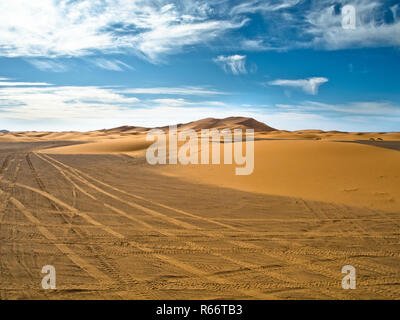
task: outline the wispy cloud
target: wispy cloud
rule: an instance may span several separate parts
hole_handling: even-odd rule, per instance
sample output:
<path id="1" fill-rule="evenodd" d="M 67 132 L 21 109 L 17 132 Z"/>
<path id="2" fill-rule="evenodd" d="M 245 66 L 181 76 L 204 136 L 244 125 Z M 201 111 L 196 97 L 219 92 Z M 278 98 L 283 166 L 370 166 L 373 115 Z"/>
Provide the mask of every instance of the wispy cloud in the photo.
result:
<path id="1" fill-rule="evenodd" d="M 301 103 L 292 105 L 288 104 L 276 104 L 277 110 L 268 110 L 268 116 L 271 121 L 271 125 L 275 125 L 278 128 L 291 128 L 292 130 L 303 129 L 312 129 L 334 130 L 351 131 L 382 131 L 382 122 L 385 122 L 386 131 L 398 131 L 400 120 L 400 105 L 396 103 L 388 101 L 359 101 L 335 104 L 324 103 L 315 101 L 306 101 Z"/>
<path id="2" fill-rule="evenodd" d="M 176 107 L 187 106 L 206 106 L 223 107 L 228 106 L 224 103 L 219 101 L 199 101 L 201 102 L 195 101 L 189 101 L 185 99 L 181 98 L 173 98 L 167 99 L 163 98 L 165 99 L 157 99 L 151 100 L 154 102 L 162 106 Z"/>
<path id="3" fill-rule="evenodd" d="M 2 116 L 0 120 L 0 126 L 10 129 L 23 128 L 31 130 L 91 130 L 128 124 L 154 126 L 174 123 L 187 120 L 191 121 L 210 116 L 228 116 L 233 112 L 243 114 L 243 110 L 227 108 L 223 102 L 215 100 L 182 99 L 179 95 L 212 95 L 221 93 L 210 89 L 206 91 L 198 87 L 156 88 L 149 88 L 145 91 L 135 88 L 89 86 L 44 86 L 40 83 L 29 83 L 30 86 L 21 86 L 21 82 L 16 82 L 6 87 L 0 86 L 0 108 Z M 161 91 L 170 93 L 172 98 L 165 98 L 155 99 L 151 96 Z M 144 96 L 140 99 L 132 95 L 140 91 Z"/>
<path id="4" fill-rule="evenodd" d="M 400 105 L 389 101 L 360 101 L 338 104 L 332 104 L 313 101 L 306 101 L 296 105 L 280 104 L 275 105 L 281 111 L 279 112 L 289 114 L 293 113 L 313 115 L 318 115 L 324 118 L 329 119 L 334 123 L 337 119 L 346 120 L 346 121 L 350 120 L 354 123 L 363 123 L 369 125 L 367 126 L 377 128 L 376 130 L 383 131 L 378 129 L 381 121 L 385 121 L 393 123 L 397 123 L 397 127 L 400 120 Z M 338 127 L 341 124 L 337 122 Z"/>
<path id="5" fill-rule="evenodd" d="M 267 84 L 269 85 L 278 86 L 290 87 L 299 88 L 303 90 L 305 92 L 309 94 L 316 95 L 318 92 L 319 86 L 323 84 L 324 83 L 328 82 L 328 79 L 323 77 L 311 77 L 313 78 L 304 79 L 290 80 L 280 79 L 268 82 Z"/>
<path id="6" fill-rule="evenodd" d="M 106 70 L 113 71 L 123 71 L 126 69 L 133 70 L 135 69 L 131 66 L 119 60 L 115 59 L 96 58 L 98 59 L 92 59 L 92 63 L 101 68 Z"/>
<path id="7" fill-rule="evenodd" d="M 339 50 L 353 48 L 386 47 L 400 47 L 400 5 L 394 1 L 378 0 L 355 0 L 350 2 L 346 0 L 338 0 L 333 2 L 329 0 L 305 1 L 246 1 L 232 8 L 231 14 L 246 16 L 253 14 L 260 14 L 264 16 L 265 28 L 269 32 L 257 33 L 250 38 L 240 41 L 242 49 L 255 51 L 266 50 L 290 50 L 300 48 L 311 48 L 321 50 Z M 342 25 L 343 17 L 341 13 L 342 6 L 349 4 L 353 5 L 356 13 L 356 29 L 344 29 Z"/>
<path id="8" fill-rule="evenodd" d="M 28 0 L 10 1 L 0 0 L 0 55 L 10 57 L 42 57 L 83 56 L 99 52 L 105 53 L 126 52 L 134 53 L 153 62 L 162 62 L 162 56 L 180 51 L 186 46 L 206 43 L 214 40 L 219 36 L 230 30 L 242 27 L 248 19 L 225 18 L 215 15 L 211 6 L 206 3 L 201 4 L 190 0 L 175 5 L 162 0 L 153 2 L 139 0 L 135 1 L 118 0 L 112 1 L 98 1 L 86 0 L 66 1 L 44 0 L 39 2 Z"/>
<path id="9" fill-rule="evenodd" d="M 304 32 L 311 36 L 313 40 L 305 45 L 332 50 L 351 48 L 367 47 L 400 46 L 400 18 L 396 13 L 399 6 L 398 4 L 388 8 L 384 1 L 356 0 L 351 3 L 355 7 L 356 13 L 356 28 L 348 30 L 342 28 L 342 16 L 340 12 L 341 7 L 346 3 L 342 0 L 336 5 L 328 5 L 325 3 L 318 3 L 309 13 L 306 17 L 307 23 L 304 28 Z"/>
<path id="10" fill-rule="evenodd" d="M 178 53 L 200 45 L 218 46 L 218 43 L 233 43 L 242 44 L 245 50 L 271 50 L 301 48 L 307 47 L 332 50 L 359 47 L 400 46 L 400 24 L 399 5 L 391 1 L 379 0 L 354 0 L 351 4 L 355 6 L 357 14 L 357 25 L 355 30 L 342 29 L 340 8 L 349 1 L 338 0 L 334 3 L 330 0 L 311 1 L 295 0 L 246 0 L 232 7 L 225 1 L 201 1 L 189 0 L 174 2 L 163 0 L 156 1 L 134 0 L 97 1 L 87 0 L 48 0 L 38 1 L 24 0 L 12 1 L 0 0 L 0 56 L 34 58 L 79 57 L 101 53 L 105 54 L 118 53 L 135 54 L 154 63 L 162 63 L 168 55 Z M 240 35 L 230 32 L 244 27 L 255 20 L 254 15 L 264 15 L 261 32 L 251 33 L 250 39 L 243 39 L 243 34 Z M 119 71 L 125 67 L 115 61 L 110 63 L 98 63 L 111 70 Z M 36 65 L 46 71 L 62 70 L 45 62 L 41 61 Z"/>
<path id="11" fill-rule="evenodd" d="M 135 97 L 127 96 L 120 94 L 114 89 L 89 86 L 64 86 L 42 87 L 14 87 L 0 88 L 0 103 L 2 116 L 0 122 L 6 122 L 1 124 L 8 127 L 12 124 L 22 124 L 23 128 L 47 130 L 62 128 L 69 131 L 68 126 L 75 128 L 78 123 L 84 128 L 85 120 L 89 127 L 94 128 L 95 125 L 100 126 L 110 122 L 114 123 L 125 123 L 126 117 L 129 117 L 130 108 L 137 106 L 140 100 Z"/>
<path id="12" fill-rule="evenodd" d="M 8 87 L 27 86 L 51 86 L 51 84 L 42 82 L 14 82 L 6 81 L 10 79 L 4 78 L 0 78 L 0 87 Z"/>
<path id="13" fill-rule="evenodd" d="M 26 61 L 32 65 L 36 68 L 42 71 L 51 72 L 64 72 L 68 70 L 68 67 L 60 62 L 55 61 L 46 59 L 47 60 L 41 59 L 27 59 Z"/>
<path id="14" fill-rule="evenodd" d="M 241 55 L 223 56 L 221 55 L 214 59 L 213 60 L 213 61 L 221 66 L 226 73 L 231 73 L 235 75 L 248 73 L 247 72 L 246 67 L 246 55 Z"/>
<path id="15" fill-rule="evenodd" d="M 329 112 L 345 113 L 350 114 L 355 114 L 365 116 L 378 116 L 376 115 L 385 116 L 398 117 L 400 121 L 400 105 L 397 105 L 390 102 L 371 101 L 361 102 L 353 102 L 345 104 L 328 104 L 319 102 L 311 101 L 307 101 L 297 108 L 310 111 Z"/>
<path id="16" fill-rule="evenodd" d="M 269 51 L 278 50 L 282 50 L 285 48 L 279 47 L 280 48 L 274 47 L 265 42 L 265 39 L 245 39 L 240 42 L 240 47 L 242 50 L 255 51 Z"/>
<path id="17" fill-rule="evenodd" d="M 204 87 L 193 86 L 186 86 L 184 87 L 165 87 L 143 88 L 131 88 L 124 90 L 125 93 L 140 94 L 166 95 L 196 95 L 200 96 L 205 95 L 224 95 L 228 93 L 224 92 Z"/>
<path id="18" fill-rule="evenodd" d="M 276 0 L 264 1 L 257 0 L 253 1 L 245 2 L 235 6 L 231 10 L 231 14 L 249 13 L 262 12 L 266 12 L 277 11 L 282 9 L 289 8 L 294 6 L 300 2 L 300 0 Z"/>

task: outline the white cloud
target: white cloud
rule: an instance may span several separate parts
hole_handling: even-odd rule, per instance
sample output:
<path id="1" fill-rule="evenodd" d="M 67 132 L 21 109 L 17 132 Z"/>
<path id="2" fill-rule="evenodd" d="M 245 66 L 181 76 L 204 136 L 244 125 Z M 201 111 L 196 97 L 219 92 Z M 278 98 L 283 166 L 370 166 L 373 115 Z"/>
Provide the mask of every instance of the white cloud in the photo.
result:
<path id="1" fill-rule="evenodd" d="M 282 9 L 289 8 L 294 6 L 300 2 L 300 0 L 294 0 L 266 1 L 254 0 L 256 1 L 245 2 L 233 7 L 230 14 L 235 14 L 248 13 L 277 11 Z"/>
<path id="2" fill-rule="evenodd" d="M 129 89 L 118 87 L 81 86 L 59 86 L 43 87 L 37 82 L 28 87 L 16 86 L 0 87 L 0 108 L 2 116 L 0 120 L 0 126 L 12 130 L 53 130 L 57 131 L 64 130 L 91 130 L 114 127 L 124 124 L 151 126 L 170 124 L 187 119 L 194 120 L 210 116 L 227 116 L 236 112 L 221 102 L 212 100 L 196 101 L 173 97 L 169 99 L 146 99 L 140 100 L 132 95 Z M 179 89 L 188 94 L 184 88 L 173 88 Z M 243 111 L 238 108 L 238 113 Z M 188 90 L 196 90 L 192 88 Z"/>
<path id="3" fill-rule="evenodd" d="M 282 50 L 285 49 L 281 47 L 279 48 L 274 47 L 265 42 L 265 39 L 245 39 L 240 42 L 240 47 L 242 50 L 257 51 L 271 51 Z"/>
<path id="4" fill-rule="evenodd" d="M 92 63 L 101 68 L 106 70 L 115 71 L 122 71 L 125 69 L 134 70 L 134 68 L 127 64 L 119 60 L 115 59 L 96 58 L 98 59 L 92 59 Z"/>
<path id="5" fill-rule="evenodd" d="M 360 115 L 365 116 L 388 115 L 386 116 L 400 117 L 400 106 L 394 104 L 389 102 L 378 102 L 374 101 L 360 102 L 353 102 L 345 104 L 338 104 L 336 105 L 323 103 L 319 102 L 307 101 L 300 108 L 300 109 L 312 111 L 327 112 L 331 111 L 339 113 L 357 114 Z"/>
<path id="6" fill-rule="evenodd" d="M 213 60 L 213 61 L 221 66 L 226 73 L 232 73 L 236 75 L 240 74 L 244 74 L 247 73 L 246 66 L 246 57 L 245 55 L 241 55 L 223 56 L 221 55 L 214 59 Z"/>
<path id="7" fill-rule="evenodd" d="M 36 57 L 48 58 L 61 57 L 79 57 L 101 53 L 133 53 L 154 63 L 162 63 L 167 55 L 181 52 L 194 46 L 216 44 L 215 40 L 222 40 L 226 44 L 241 44 L 245 50 L 271 50 L 307 47 L 332 50 L 359 47 L 400 46 L 400 28 L 399 5 L 390 6 L 383 0 L 355 0 L 351 2 L 357 9 L 357 28 L 353 30 L 346 30 L 342 28 L 340 16 L 330 0 L 311 1 L 291 0 L 247 0 L 230 9 L 230 3 L 225 1 L 211 1 L 201 2 L 193 0 L 174 2 L 166 0 L 149 1 L 141 0 L 43 0 L 39 1 L 25 0 L 10 1 L 0 0 L 0 56 L 29 58 Z M 243 39 L 243 34 L 238 37 L 229 32 L 243 27 L 256 14 L 264 15 L 264 25 L 261 33 L 253 35 L 254 39 Z M 61 71 L 62 67 L 51 66 L 40 60 L 36 65 L 46 71 Z M 123 69 L 122 65 L 114 61 L 113 65 L 106 63 L 99 63 L 111 70 Z M 385 21 L 383 14 L 391 14 L 393 21 Z M 348 4 L 346 0 L 336 0 L 337 5 Z M 289 11 L 297 6 L 299 10 Z"/>
<path id="8" fill-rule="evenodd" d="M 36 68 L 42 71 L 57 72 L 64 72 L 68 70 L 67 66 L 61 63 L 50 60 L 36 59 L 27 59 L 29 60 L 25 60 Z"/>
<path id="9" fill-rule="evenodd" d="M 118 104 L 130 104 L 140 102 L 136 97 L 129 97 L 119 94 L 116 89 L 105 88 L 92 86 L 63 86 L 41 87 L 36 87 L 37 83 L 32 83 L 30 87 L 12 87 L 0 88 L 0 99 L 9 101 L 16 105 L 23 105 L 34 108 L 31 110 L 24 110 L 28 112 L 22 116 L 34 119 L 48 116 L 48 114 L 43 114 L 42 112 L 34 113 L 35 107 L 51 108 L 62 117 L 62 111 L 58 111 L 57 107 L 61 104 L 68 106 L 81 103 L 90 103 L 105 104 L 109 103 Z M 19 112 L 18 108 L 14 109 L 7 109 L 3 108 L 2 111 Z"/>
<path id="10" fill-rule="evenodd" d="M 132 52 L 153 62 L 161 62 L 164 55 L 180 51 L 187 46 L 201 44 L 214 40 L 227 31 L 241 27 L 246 23 L 247 19 L 224 18 L 216 17 L 208 4 L 202 4 L 189 0 L 175 5 L 163 0 L 151 2 L 142 0 L 118 0 L 110 1 L 78 0 L 74 1 L 62 0 L 43 0 L 39 1 L 23 0 L 14 1 L 0 0 L 0 55 L 8 57 L 40 57 L 85 56 L 96 52 L 109 53 Z"/>
<path id="11" fill-rule="evenodd" d="M 201 87 L 184 86 L 186 87 L 165 87 L 143 88 L 131 88 L 124 90 L 125 93 L 140 94 L 166 95 L 197 95 L 201 96 L 204 95 L 224 95 L 228 93 L 212 89 Z"/>
<path id="12" fill-rule="evenodd" d="M 303 90 L 305 92 L 309 94 L 316 95 L 318 92 L 318 87 L 324 83 L 328 82 L 328 79 L 323 77 L 313 77 L 308 79 L 288 80 L 280 79 L 268 82 L 269 85 L 279 86 L 292 87 L 299 88 Z"/>
<path id="13" fill-rule="evenodd" d="M 125 122 L 126 117 L 130 115 L 130 108 L 137 106 L 140 101 L 136 97 L 132 97 L 119 94 L 115 88 L 108 88 L 85 86 L 62 86 L 60 87 L 54 86 L 52 87 L 14 87 L 0 88 L 0 105 L 2 116 L 2 120 L 8 128 L 12 124 L 19 124 L 26 130 L 31 130 L 38 129 L 38 125 L 44 130 L 47 128 L 55 130 L 59 130 L 57 127 L 67 130 L 73 130 L 66 127 L 74 128 L 78 122 L 81 126 L 86 122 L 91 126 L 99 126 L 110 121 Z"/>
<path id="14" fill-rule="evenodd" d="M 198 102 L 190 101 L 180 98 L 176 98 L 174 99 L 157 99 L 151 100 L 154 102 L 162 106 L 176 107 L 185 106 L 207 106 L 224 107 L 227 105 L 223 103 L 218 101 L 202 101 Z"/>
<path id="15" fill-rule="evenodd" d="M 400 47 L 400 5 L 387 0 L 355 0 L 351 1 L 345 0 L 334 1 L 329 0 L 307 1 L 267 1 L 247 1 L 235 6 L 230 13 L 244 16 L 257 13 L 264 16 L 265 28 L 268 32 L 254 35 L 252 39 L 240 39 L 241 49 L 254 51 L 269 50 L 288 50 L 300 48 L 309 48 L 327 50 L 338 50 L 356 48 L 383 47 Z M 343 29 L 341 8 L 347 4 L 354 5 L 356 12 L 356 29 Z M 297 10 L 283 10 L 293 8 L 299 4 Z"/>
<path id="16" fill-rule="evenodd" d="M 400 46 L 400 20 L 392 6 L 392 11 L 393 21 L 389 23 L 383 19 L 384 1 L 356 0 L 351 3 L 356 9 L 356 29 L 343 29 L 342 24 L 342 14 L 335 14 L 335 7 L 326 3 L 318 3 L 310 12 L 306 17 L 307 24 L 304 29 L 305 33 L 312 36 L 312 40 L 304 45 L 331 50 L 362 47 Z M 342 0 L 341 4 L 345 4 Z"/>
<path id="17" fill-rule="evenodd" d="M 154 99 L 153 101 L 158 104 L 160 105 L 174 107 L 185 106 L 193 104 L 192 102 L 189 102 L 184 99 L 180 98 L 176 98 L 178 99 Z"/>
<path id="18" fill-rule="evenodd" d="M 52 85 L 48 83 L 38 82 L 14 82 L 6 81 L 10 79 L 4 78 L 0 78 L 0 87 L 7 87 L 26 86 L 50 86 Z"/>
<path id="19" fill-rule="evenodd" d="M 354 131 L 398 131 L 400 120 L 400 105 L 388 101 L 384 102 L 380 101 L 353 102 L 338 104 L 330 104 L 313 101 L 306 101 L 297 105 L 277 104 L 278 111 L 269 111 L 267 116 L 271 115 L 271 125 L 281 128 L 294 130 L 303 129 L 316 129 L 331 130 Z M 296 123 L 295 119 L 300 120 Z M 384 130 L 382 124 L 382 123 L 384 123 Z"/>
<path id="20" fill-rule="evenodd" d="M 173 53 L 180 50 L 184 47 L 214 40 L 222 33 L 228 30 L 242 27 L 248 20 L 244 20 L 240 22 L 220 21 L 205 21 L 193 23 L 183 23 L 175 25 L 166 25 L 155 28 L 138 36 L 137 40 L 139 52 L 152 61 L 158 61 L 160 56 L 164 54 Z"/>

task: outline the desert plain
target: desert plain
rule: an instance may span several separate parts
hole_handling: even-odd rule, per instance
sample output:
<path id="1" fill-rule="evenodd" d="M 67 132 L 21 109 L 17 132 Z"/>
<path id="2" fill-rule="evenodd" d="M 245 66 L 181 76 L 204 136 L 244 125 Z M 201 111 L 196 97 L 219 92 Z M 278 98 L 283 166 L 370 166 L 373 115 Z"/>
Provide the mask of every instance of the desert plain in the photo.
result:
<path id="1" fill-rule="evenodd" d="M 149 165 L 144 155 L 151 142 L 146 141 L 146 128 L 126 127 L 88 132 L 3 132 L 0 137 L 0 299 L 400 299 L 400 133 L 359 133 L 313 130 L 292 131 L 275 130 L 252 119 L 234 117 L 225 119 L 206 119 L 178 126 L 179 130 L 213 128 L 255 128 L 255 166 L 252 175 L 236 176 L 233 165 Z M 40 272 L 45 264 L 56 267 L 56 290 L 43 290 L 41 283 L 44 274 Z M 356 268 L 356 290 L 342 289 L 342 268 L 345 264 Z"/>

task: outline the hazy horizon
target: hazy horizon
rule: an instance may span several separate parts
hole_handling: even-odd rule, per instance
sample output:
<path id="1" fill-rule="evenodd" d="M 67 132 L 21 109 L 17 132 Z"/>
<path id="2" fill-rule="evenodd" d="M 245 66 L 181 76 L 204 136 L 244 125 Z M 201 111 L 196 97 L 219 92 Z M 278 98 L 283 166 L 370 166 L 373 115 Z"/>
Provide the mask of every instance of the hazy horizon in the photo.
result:
<path id="1" fill-rule="evenodd" d="M 9 133 L 20 132 L 61 132 L 59 133 L 66 132 L 76 132 L 83 133 L 97 131 L 107 130 L 111 130 L 126 127 L 150 129 L 166 127 L 176 125 L 183 124 L 187 124 L 193 122 L 197 122 L 208 118 L 199 119 L 182 123 L 183 122 L 172 122 L 167 124 L 150 127 L 143 126 L 139 124 L 124 124 L 114 127 L 98 128 L 98 129 L 82 131 L 78 130 L 20 130 L 22 131 L 16 130 L 9 130 L 5 128 L 0 128 L 0 133 L 5 133 L 5 131 Z M 332 131 L 355 133 L 374 133 L 378 132 L 383 133 L 396 133 L 400 132 L 400 131 L 352 131 L 330 130 L 324 130 L 317 128 L 308 128 L 293 130 L 289 130 L 282 128 L 272 128 L 279 131 L 304 131 L 311 130 Z M 269 124 L 258 120 L 254 118 L 250 117 L 245 117 L 243 118 L 253 119 L 269 126 Z M 227 118 L 212 118 L 213 119 L 222 120 Z M 234 118 L 239 116 L 231 115 L 233 116 L 227 117 L 228 118 Z"/>

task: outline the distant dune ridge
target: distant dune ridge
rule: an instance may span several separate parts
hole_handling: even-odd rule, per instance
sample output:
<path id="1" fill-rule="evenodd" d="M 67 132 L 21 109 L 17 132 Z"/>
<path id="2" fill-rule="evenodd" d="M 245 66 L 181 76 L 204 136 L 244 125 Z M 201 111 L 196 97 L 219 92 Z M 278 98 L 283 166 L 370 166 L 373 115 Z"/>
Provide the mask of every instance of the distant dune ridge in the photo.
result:
<path id="1" fill-rule="evenodd" d="M 211 118 L 207 118 L 187 123 L 183 123 L 177 124 L 178 130 L 182 130 L 193 129 L 193 130 L 210 129 L 214 128 L 219 129 L 253 129 L 257 132 L 269 132 L 277 130 L 267 125 L 252 118 L 246 117 L 229 117 L 223 119 Z M 149 130 L 153 128 L 142 127 L 138 126 L 123 126 L 115 128 L 99 130 L 100 132 L 109 133 L 121 133 L 144 132 Z M 163 126 L 161 127 L 156 127 L 156 129 L 161 129 L 167 131 L 169 130 L 169 126 Z"/>
<path id="2" fill-rule="evenodd" d="M 252 118 L 244 117 L 229 117 L 224 119 L 208 118 L 203 119 L 196 121 L 191 122 L 184 124 L 178 124 L 177 126 L 179 130 L 193 129 L 197 131 L 203 129 L 210 129 L 214 128 L 219 129 L 253 129 L 257 132 L 266 132 L 275 131 L 277 130 L 267 125 Z M 161 129 L 168 129 L 168 125 L 164 127 L 161 127 Z"/>
<path id="3" fill-rule="evenodd" d="M 400 139 L 400 132 L 346 132 L 334 130 L 326 131 L 315 129 L 305 129 L 294 131 L 275 129 L 262 122 L 250 117 L 232 117 L 222 118 L 224 119 L 212 118 L 206 118 L 186 123 L 181 123 L 177 124 L 178 130 L 193 129 L 197 131 L 203 129 L 210 129 L 214 128 L 219 129 L 254 129 L 257 133 L 273 134 L 274 137 L 279 136 L 283 138 L 309 138 L 321 136 L 327 138 L 340 135 L 345 136 L 352 135 L 352 138 L 356 136 L 361 139 L 369 139 L 373 138 L 379 140 L 380 136 L 385 136 L 391 139 Z M 7 130 L 0 130 L 3 136 L 13 136 L 21 138 L 25 137 L 32 138 L 62 138 L 66 135 L 68 139 L 74 137 L 92 136 L 127 135 L 140 133 L 144 133 L 152 129 L 162 129 L 166 131 L 170 128 L 168 126 L 155 127 L 153 128 L 148 127 L 124 125 L 116 128 L 96 130 L 92 131 L 75 131 L 53 132 L 39 131 L 11 132 Z"/>
<path id="4" fill-rule="evenodd" d="M 119 127 L 115 127 L 117 128 L 98 130 L 101 132 L 110 133 L 114 133 L 131 132 L 144 132 L 150 130 L 150 128 L 134 126 L 123 126 Z"/>

